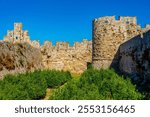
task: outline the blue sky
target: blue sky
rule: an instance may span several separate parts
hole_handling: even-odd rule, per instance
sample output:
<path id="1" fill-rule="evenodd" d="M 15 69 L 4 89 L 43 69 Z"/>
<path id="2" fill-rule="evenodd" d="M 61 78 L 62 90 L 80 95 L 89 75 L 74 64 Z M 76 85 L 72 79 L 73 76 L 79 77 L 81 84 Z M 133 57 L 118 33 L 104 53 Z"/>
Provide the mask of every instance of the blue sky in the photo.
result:
<path id="1" fill-rule="evenodd" d="M 23 29 L 25 29 L 29 30 L 29 33 L 32 40 L 40 40 L 41 45 L 45 40 L 49 40 L 54 43 L 57 41 L 66 41 L 70 43 L 71 44 L 76 41 L 80 42 L 83 38 L 87 38 L 89 41 L 92 37 L 92 20 L 99 17 L 106 16 L 116 15 L 117 16 L 137 16 L 138 20 L 138 23 L 142 25 L 143 26 L 146 24 L 150 24 L 150 0 L 0 0 L 0 39 L 3 39 L 4 35 L 6 35 L 7 29 L 12 30 L 14 22 L 22 22 L 23 24 Z"/>

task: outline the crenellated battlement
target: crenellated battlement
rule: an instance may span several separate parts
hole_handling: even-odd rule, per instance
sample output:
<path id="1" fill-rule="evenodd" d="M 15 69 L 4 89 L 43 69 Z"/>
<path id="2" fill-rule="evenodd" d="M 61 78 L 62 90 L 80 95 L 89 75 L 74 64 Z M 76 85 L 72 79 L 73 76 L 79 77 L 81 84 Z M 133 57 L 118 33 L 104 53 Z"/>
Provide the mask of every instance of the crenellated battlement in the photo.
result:
<path id="1" fill-rule="evenodd" d="M 127 24 L 137 24 L 137 18 L 135 17 L 130 17 L 128 16 L 124 17 L 120 16 L 119 19 L 120 22 Z"/>
<path id="2" fill-rule="evenodd" d="M 28 33 L 28 30 L 22 30 L 22 23 L 14 23 L 14 30 L 10 31 L 9 29 L 7 32 L 7 34 L 4 38 L 5 43 L 6 42 L 17 43 L 22 43 L 26 42 L 37 48 L 42 48 L 42 46 L 46 46 L 47 48 L 51 48 L 53 50 L 57 50 L 57 51 L 61 50 L 65 50 L 68 51 L 66 50 L 82 49 L 86 49 L 91 48 L 92 44 L 91 41 L 88 41 L 85 39 L 84 38 L 82 42 L 75 42 L 72 47 L 68 42 L 56 42 L 56 45 L 53 45 L 52 42 L 48 41 L 46 41 L 45 40 L 44 45 L 40 46 L 40 42 L 36 40 L 32 41 L 31 42 L 30 37 Z"/>
<path id="3" fill-rule="evenodd" d="M 51 48 L 49 49 L 60 51 L 58 50 L 63 50 L 67 51 L 72 50 L 81 50 L 85 49 L 86 50 L 87 49 L 88 50 L 92 49 L 92 41 L 89 41 L 85 39 L 84 39 L 80 42 L 74 42 L 73 46 L 71 45 L 67 42 L 56 42 L 56 45 L 52 45 L 54 44 L 50 41 L 46 41 L 43 43 L 45 44 L 40 47 L 44 47 Z"/>
<path id="4" fill-rule="evenodd" d="M 132 17 L 126 16 L 122 17 L 124 16 L 119 16 L 119 20 L 118 18 L 117 20 L 115 16 L 107 16 L 105 17 L 93 19 L 95 20 L 92 22 L 101 24 L 105 25 L 106 24 L 114 23 L 118 22 L 124 24 L 137 24 L 137 20 L 136 17 Z"/>
<path id="5" fill-rule="evenodd" d="M 94 21 L 94 23 L 107 24 L 111 23 L 115 21 L 115 16 L 105 16 L 107 17 L 102 17 L 94 19 L 93 23 Z"/>

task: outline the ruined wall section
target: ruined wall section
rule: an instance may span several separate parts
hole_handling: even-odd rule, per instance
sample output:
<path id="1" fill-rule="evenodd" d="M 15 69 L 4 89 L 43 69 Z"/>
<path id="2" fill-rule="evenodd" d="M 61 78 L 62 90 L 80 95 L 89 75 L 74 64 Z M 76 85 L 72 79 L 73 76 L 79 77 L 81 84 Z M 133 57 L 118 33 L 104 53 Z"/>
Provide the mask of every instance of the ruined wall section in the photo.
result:
<path id="1" fill-rule="evenodd" d="M 66 42 L 57 42 L 55 47 L 52 44 L 52 42 L 46 41 L 42 47 L 41 46 L 41 50 L 43 57 L 43 64 L 45 69 L 52 69 L 61 70 L 70 71 L 71 73 L 75 73 L 79 74 L 84 72 L 87 68 L 87 63 L 91 63 L 92 61 L 92 43 L 91 41 L 83 40 L 81 43 L 77 42 L 72 46 L 71 46 Z"/>
<path id="2" fill-rule="evenodd" d="M 118 64 L 118 59 L 119 57 L 118 52 L 119 46 L 132 38 L 137 35 L 138 35 L 142 33 L 142 28 L 138 25 L 136 23 L 136 18 L 134 17 L 120 17 L 119 20 L 116 20 L 114 15 L 110 17 L 104 17 L 96 19 L 93 22 L 93 55 L 92 62 L 94 67 L 97 68 L 108 68 L 117 64 Z"/>
<path id="3" fill-rule="evenodd" d="M 132 24 L 130 23 L 134 24 L 137 24 L 137 20 L 136 17 L 127 17 L 129 16 L 125 17 L 121 16 L 119 18 L 119 22 L 121 22 L 125 24 L 125 23 L 128 24 Z"/>
<path id="4" fill-rule="evenodd" d="M 34 47 L 37 48 L 41 47 L 40 46 L 40 45 L 38 41 L 32 41 L 31 42 L 30 37 L 28 33 L 28 30 L 24 30 L 23 31 L 22 26 L 23 28 L 22 23 L 14 23 L 14 30 L 10 31 L 9 29 L 7 32 L 7 34 L 4 38 L 4 42 L 9 42 L 14 44 L 17 43 L 28 43 Z"/>
<path id="5" fill-rule="evenodd" d="M 39 41 L 31 41 L 27 30 L 23 30 L 22 27 L 22 23 L 14 23 L 14 30 L 10 31 L 7 32 L 7 34 L 2 42 L 7 42 L 15 45 L 16 44 L 24 44 L 28 43 L 29 44 L 33 47 L 41 50 L 42 58 L 43 69 L 52 69 L 69 71 L 73 73 L 79 73 L 79 74 L 83 72 L 87 69 L 87 64 L 92 62 L 92 43 L 91 41 L 83 40 L 80 44 L 79 42 L 75 42 L 73 46 L 70 46 L 69 43 L 65 42 L 57 42 L 55 47 L 54 47 L 50 41 L 45 41 L 44 45 L 42 46 L 41 47 Z"/>
<path id="6" fill-rule="evenodd" d="M 28 31 L 27 30 L 23 31 L 22 28 L 22 23 L 14 23 L 14 30 L 10 31 L 8 29 L 7 34 L 4 38 L 4 41 L 6 41 L 14 43 L 19 42 L 24 42 L 22 41 L 26 42 L 29 42 L 30 40 L 30 36 L 29 38 Z"/>

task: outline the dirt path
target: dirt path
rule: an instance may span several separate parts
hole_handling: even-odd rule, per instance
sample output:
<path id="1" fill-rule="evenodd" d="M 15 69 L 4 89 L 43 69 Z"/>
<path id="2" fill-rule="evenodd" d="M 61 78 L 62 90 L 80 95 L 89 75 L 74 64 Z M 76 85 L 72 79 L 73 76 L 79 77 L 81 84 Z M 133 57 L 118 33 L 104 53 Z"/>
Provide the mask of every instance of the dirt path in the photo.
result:
<path id="1" fill-rule="evenodd" d="M 46 94 L 43 100 L 48 100 L 54 89 L 48 88 L 47 87 Z"/>
<path id="2" fill-rule="evenodd" d="M 47 88 L 45 97 L 41 100 L 48 100 L 52 93 L 55 89 L 56 88 Z M 79 74 L 72 74 L 72 77 L 75 78 L 80 78 L 81 75 Z M 61 86 L 59 87 L 61 87 L 65 86 L 63 85 Z"/>

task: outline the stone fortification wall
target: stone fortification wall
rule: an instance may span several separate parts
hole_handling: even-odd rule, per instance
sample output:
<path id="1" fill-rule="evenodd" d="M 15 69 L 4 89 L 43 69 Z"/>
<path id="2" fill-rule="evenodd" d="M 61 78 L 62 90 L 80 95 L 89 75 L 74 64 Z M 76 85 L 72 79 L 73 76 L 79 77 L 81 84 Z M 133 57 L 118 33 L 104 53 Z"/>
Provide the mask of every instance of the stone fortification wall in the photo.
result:
<path id="1" fill-rule="evenodd" d="M 80 43 L 76 42 L 73 46 L 68 46 L 70 45 L 66 42 L 58 42 L 57 41 L 56 46 L 53 46 L 51 42 L 47 41 L 44 44 L 41 48 L 42 55 L 43 59 L 43 62 L 44 68 L 49 69 L 63 70 L 67 71 L 67 70 L 73 73 L 77 73 L 79 74 L 84 72 L 87 68 L 87 64 L 92 62 L 92 42 L 90 41 L 84 40 Z"/>
<path id="2" fill-rule="evenodd" d="M 8 42 L 13 44 L 17 44 L 22 43 L 20 44 L 27 43 L 31 45 L 31 46 L 35 48 L 40 49 L 42 57 L 42 61 L 41 61 L 43 65 L 43 69 L 52 69 L 69 71 L 73 73 L 79 73 L 79 74 L 83 72 L 87 69 L 87 64 L 92 62 L 92 43 L 91 41 L 83 40 L 80 44 L 79 42 L 75 42 L 73 46 L 70 46 L 69 43 L 65 42 L 57 42 L 55 47 L 54 47 L 50 41 L 47 41 L 43 44 L 45 45 L 40 46 L 39 41 L 31 41 L 27 30 L 22 30 L 22 23 L 14 23 L 14 30 L 10 31 L 8 31 L 6 36 L 4 37 L 4 41 L 2 42 Z"/>
<path id="3" fill-rule="evenodd" d="M 116 66 L 117 63 L 118 65 L 119 54 L 118 52 L 119 46 L 132 38 L 142 33 L 142 28 L 138 25 L 136 23 L 136 17 L 121 17 L 117 20 L 116 21 L 115 16 L 110 16 L 112 17 L 104 17 L 96 19 L 93 22 L 93 54 L 92 58 L 93 66 L 96 68 L 108 68 L 112 66 Z"/>
<path id="4" fill-rule="evenodd" d="M 138 79 L 139 77 L 145 79 L 145 78 L 149 78 L 150 74 L 150 28 L 149 31 L 143 32 L 143 36 L 139 35 L 133 38 L 120 46 L 119 52 L 120 54 L 119 67 L 121 71 L 125 74 L 127 74 L 131 75 L 134 79 Z"/>
<path id="5" fill-rule="evenodd" d="M 118 69 L 122 71 L 127 73 L 131 73 L 140 70 L 137 70 L 137 64 L 133 56 L 133 53 L 136 52 L 136 56 L 142 56 L 143 51 L 150 46 L 146 44 L 149 43 L 149 35 L 150 25 L 146 25 L 146 28 L 142 29 L 140 25 L 137 24 L 137 22 L 136 17 L 121 17 L 117 20 L 116 21 L 115 16 L 108 16 L 106 17 L 98 18 L 93 21 L 93 37 L 92 41 L 83 40 L 81 43 L 77 42 L 75 42 L 73 46 L 71 46 L 66 42 L 57 42 L 55 46 L 49 41 L 45 41 L 44 45 L 40 46 L 39 42 L 37 41 L 31 41 L 27 31 L 23 31 L 22 28 L 22 24 L 20 23 L 15 23 L 14 26 L 14 30 L 12 31 L 8 31 L 8 32 L 4 39 L 4 42 L 9 42 L 14 44 L 17 43 L 22 43 L 26 42 L 28 43 L 35 48 L 40 49 L 41 54 L 42 58 L 43 69 L 67 70 L 73 73 L 80 73 L 84 72 L 87 68 L 87 65 L 92 62 L 94 67 L 97 68 L 101 68 L 118 67 Z M 140 58 L 141 60 L 144 58 Z"/>

